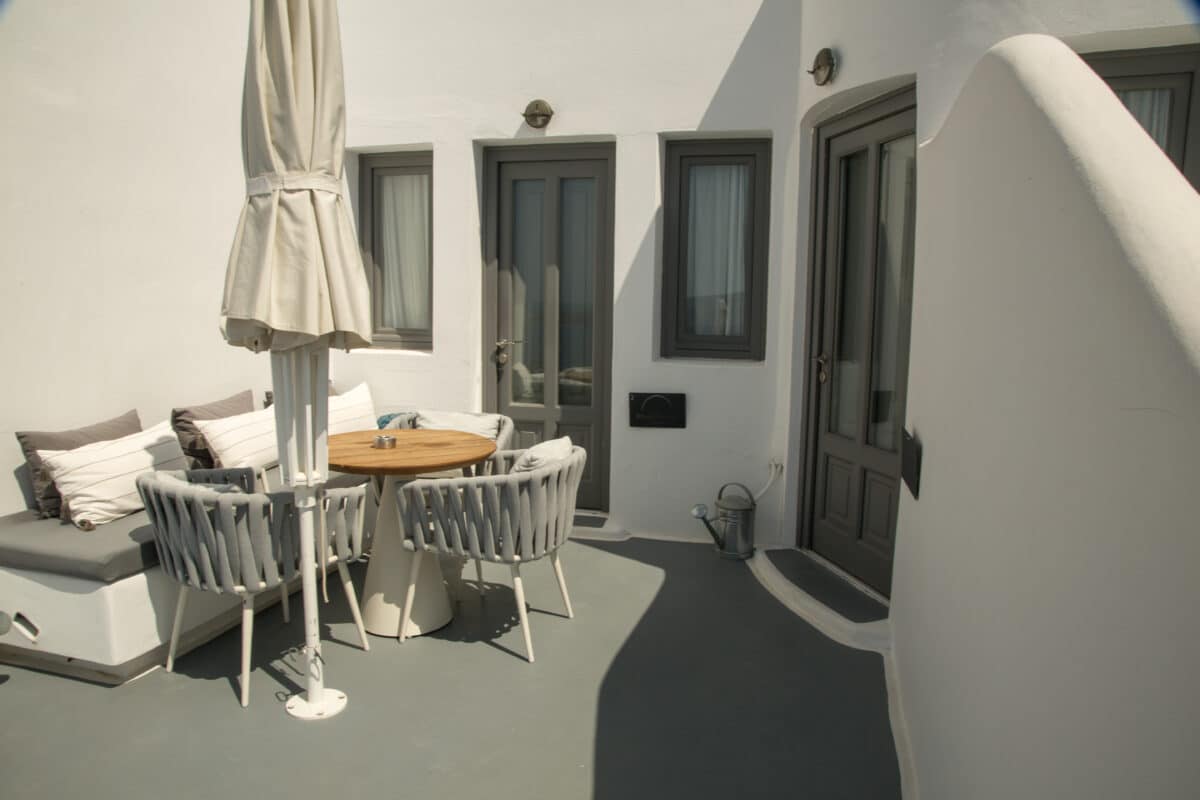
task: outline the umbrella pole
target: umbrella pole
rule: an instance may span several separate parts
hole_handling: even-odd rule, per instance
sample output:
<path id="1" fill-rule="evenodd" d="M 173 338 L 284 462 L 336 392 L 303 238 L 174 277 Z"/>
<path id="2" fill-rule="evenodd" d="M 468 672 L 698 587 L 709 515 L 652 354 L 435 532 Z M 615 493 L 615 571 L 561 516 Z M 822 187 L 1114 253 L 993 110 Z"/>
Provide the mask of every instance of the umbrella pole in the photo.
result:
<path id="1" fill-rule="evenodd" d="M 325 481 L 327 465 L 328 346 L 322 343 L 314 347 L 271 353 L 276 406 L 277 432 L 283 483 L 293 488 L 298 524 L 305 635 L 305 694 L 292 696 L 285 705 L 288 714 L 299 719 L 314 720 L 332 717 L 344 710 L 347 701 L 344 693 L 324 686 L 324 664 L 320 651 L 315 542 L 314 538 L 319 488 Z"/>

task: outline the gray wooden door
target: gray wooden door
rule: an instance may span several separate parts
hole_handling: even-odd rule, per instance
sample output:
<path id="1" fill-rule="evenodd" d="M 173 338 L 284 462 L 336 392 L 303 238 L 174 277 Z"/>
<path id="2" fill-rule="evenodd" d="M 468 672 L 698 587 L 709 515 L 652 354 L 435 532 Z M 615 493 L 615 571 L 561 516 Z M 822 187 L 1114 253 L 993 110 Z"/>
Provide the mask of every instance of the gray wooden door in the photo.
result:
<path id="1" fill-rule="evenodd" d="M 915 110 L 911 93 L 843 119 L 819 135 L 819 244 L 815 263 L 810 384 L 815 416 L 814 454 L 808 472 L 811 545 L 812 549 L 886 595 L 890 592 L 895 531 L 901 481 L 901 448 L 907 381 L 916 185 Z"/>
<path id="2" fill-rule="evenodd" d="M 588 149 L 563 147 L 525 148 L 489 151 L 487 174 L 496 199 L 488 205 L 493 218 L 488 227 L 489 274 L 485 304 L 494 311 L 485 315 L 485 403 L 515 420 L 517 448 L 565 435 L 588 451 L 588 462 L 577 501 L 581 508 L 607 510 L 608 490 L 612 269 L 611 148 Z"/>

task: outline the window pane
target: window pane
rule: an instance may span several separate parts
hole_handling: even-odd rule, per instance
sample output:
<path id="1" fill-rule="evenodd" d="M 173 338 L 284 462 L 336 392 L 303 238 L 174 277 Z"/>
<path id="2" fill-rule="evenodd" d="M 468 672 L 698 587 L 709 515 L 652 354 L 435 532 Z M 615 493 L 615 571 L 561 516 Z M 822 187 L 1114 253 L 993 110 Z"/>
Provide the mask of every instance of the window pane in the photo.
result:
<path id="1" fill-rule="evenodd" d="M 902 390 L 898 349 L 900 336 L 903 278 L 910 268 L 913 251 L 913 229 L 915 198 L 915 137 L 907 136 L 881 145 L 880 189 L 873 357 L 870 400 L 871 406 L 868 443 L 893 452 L 897 448 L 898 431 L 902 423 L 897 401 Z"/>
<path id="2" fill-rule="evenodd" d="M 750 167 L 744 164 L 727 165 L 693 165 L 688 172 L 688 209 L 685 282 L 687 295 L 684 330 L 687 334 L 710 336 L 743 336 L 746 330 L 746 307 L 747 238 L 750 234 Z"/>
<path id="3" fill-rule="evenodd" d="M 1165 150 L 1168 144 L 1172 94 L 1171 89 L 1131 89 L 1116 91 L 1117 96 L 1155 141 Z"/>
<path id="4" fill-rule="evenodd" d="M 428 329 L 430 325 L 430 176 L 426 174 L 394 174 L 380 176 L 377 201 L 379 210 L 377 237 L 379 244 L 377 256 L 382 273 L 382 286 L 375 289 L 382 294 L 382 319 L 378 322 L 382 327 L 401 329 Z"/>
<path id="5" fill-rule="evenodd" d="M 541 180 L 515 180 L 513 184 L 512 253 L 512 320 L 511 371 L 512 401 L 539 404 L 544 403 L 544 355 L 543 351 L 544 299 L 543 215 L 545 199 L 545 183 Z"/>
<path id="6" fill-rule="evenodd" d="M 840 170 L 841 223 L 840 240 L 841 254 L 837 324 L 832 369 L 831 430 L 843 436 L 858 438 L 862 388 L 862 367 L 865 356 L 864 316 L 868 312 L 863 301 L 864 291 L 869 274 L 867 202 L 868 188 L 867 152 L 861 151 L 841 159 Z"/>
<path id="7" fill-rule="evenodd" d="M 596 194 L 595 179 L 591 178 L 562 179 L 561 194 L 559 286 L 559 404 L 589 406 L 592 401 L 593 288 L 595 242 Z"/>

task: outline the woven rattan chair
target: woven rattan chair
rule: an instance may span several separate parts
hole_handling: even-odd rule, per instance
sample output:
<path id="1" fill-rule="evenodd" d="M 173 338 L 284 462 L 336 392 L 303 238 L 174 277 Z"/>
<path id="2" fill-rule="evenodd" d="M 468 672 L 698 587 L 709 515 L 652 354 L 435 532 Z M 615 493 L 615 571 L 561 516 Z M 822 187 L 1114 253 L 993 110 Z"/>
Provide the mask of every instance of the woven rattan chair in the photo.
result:
<path id="1" fill-rule="evenodd" d="M 496 415 L 500 417 L 500 425 L 495 438 L 498 450 L 503 450 L 512 447 L 515 434 L 515 426 L 512 418 L 502 415 Z M 385 425 L 385 429 L 413 429 L 416 425 L 416 419 L 421 410 L 407 410 L 395 414 Z M 486 415 L 480 414 L 481 417 Z"/>
<path id="2" fill-rule="evenodd" d="M 287 583 L 298 574 L 299 553 L 298 528 L 290 493 L 254 493 L 254 473 L 249 469 L 153 472 L 138 476 L 137 486 L 152 524 L 161 567 L 168 576 L 181 583 L 168 650 L 166 669 L 172 671 L 189 589 L 241 596 L 242 602 L 241 705 L 248 706 L 250 661 L 255 595 L 278 588 L 282 593 L 284 620 L 288 619 Z M 363 550 L 366 485 L 328 491 L 324 495 L 325 563 L 336 563 L 363 647 L 367 650 L 367 641 L 355 592 L 345 563 L 361 557 Z"/>
<path id="3" fill-rule="evenodd" d="M 535 661 L 520 569 L 522 565 L 549 555 L 569 619 L 574 617 L 558 551 L 571 534 L 576 505 L 576 498 L 586 462 L 586 451 L 575 446 L 566 458 L 528 472 L 510 472 L 514 463 L 524 451 L 499 451 L 477 468 L 474 477 L 421 479 L 396 487 L 405 546 L 414 553 L 402 614 L 400 641 L 404 641 L 412 609 L 414 592 L 425 552 L 475 559 L 481 594 L 482 588 L 481 561 L 510 564 L 519 617 L 528 660 Z"/>

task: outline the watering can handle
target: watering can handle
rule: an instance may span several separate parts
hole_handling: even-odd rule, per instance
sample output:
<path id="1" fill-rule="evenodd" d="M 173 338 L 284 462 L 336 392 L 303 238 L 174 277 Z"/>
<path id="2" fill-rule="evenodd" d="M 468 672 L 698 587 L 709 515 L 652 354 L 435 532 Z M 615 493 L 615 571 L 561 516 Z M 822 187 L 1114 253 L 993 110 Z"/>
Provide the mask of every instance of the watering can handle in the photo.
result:
<path id="1" fill-rule="evenodd" d="M 719 490 L 717 497 L 718 501 L 722 498 L 725 491 L 728 487 L 733 486 L 739 487 L 744 493 L 746 498 L 750 500 L 751 504 L 755 504 L 754 494 L 743 484 L 735 482 L 731 482 L 722 486 Z"/>

